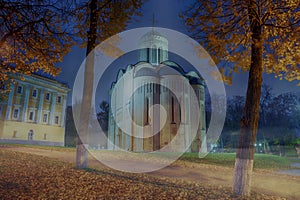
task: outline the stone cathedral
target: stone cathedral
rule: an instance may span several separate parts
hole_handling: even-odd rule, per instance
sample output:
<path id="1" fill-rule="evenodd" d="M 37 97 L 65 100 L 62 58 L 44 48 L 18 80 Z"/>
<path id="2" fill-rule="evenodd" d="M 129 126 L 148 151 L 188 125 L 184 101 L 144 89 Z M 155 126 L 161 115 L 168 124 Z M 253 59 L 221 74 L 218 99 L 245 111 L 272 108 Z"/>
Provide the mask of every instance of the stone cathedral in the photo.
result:
<path id="1" fill-rule="evenodd" d="M 176 144 L 169 148 L 168 145 L 178 133 L 179 145 L 190 152 L 207 152 L 206 137 L 205 110 L 205 86 L 203 78 L 197 73 L 193 71 L 186 73 L 183 68 L 173 61 L 168 60 L 168 40 L 158 32 L 152 30 L 140 38 L 138 42 L 139 46 L 138 59 L 138 63 L 134 65 L 128 65 L 126 69 L 119 70 L 116 81 L 112 85 L 110 91 L 110 106 L 108 136 L 108 149 L 122 149 L 127 151 L 140 152 L 163 151 L 177 152 Z M 194 138 L 190 138 L 191 132 L 190 124 L 191 116 L 190 114 L 193 107 L 190 102 L 190 95 L 193 91 L 199 105 L 199 125 Z M 179 90 L 179 98 L 167 87 L 172 84 Z M 154 112 L 153 105 L 159 105 L 164 112 L 159 111 L 155 116 Z M 190 87 L 186 87 L 177 80 L 184 79 Z M 165 79 L 165 74 L 171 74 L 172 79 Z M 158 73 L 156 73 L 161 66 L 166 66 L 161 68 Z M 177 133 L 180 126 L 182 131 Z M 138 125 L 134 127 L 133 123 Z"/>

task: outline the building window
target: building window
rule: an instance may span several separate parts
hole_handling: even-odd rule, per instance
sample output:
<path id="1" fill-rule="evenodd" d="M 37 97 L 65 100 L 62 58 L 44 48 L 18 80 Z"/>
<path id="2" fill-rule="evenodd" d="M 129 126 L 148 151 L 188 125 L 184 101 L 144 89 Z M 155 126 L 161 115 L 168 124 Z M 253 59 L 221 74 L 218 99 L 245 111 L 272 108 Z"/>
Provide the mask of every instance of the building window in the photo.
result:
<path id="1" fill-rule="evenodd" d="M 13 119 L 14 119 L 18 120 L 19 118 L 19 109 L 14 109 L 13 115 Z"/>
<path id="2" fill-rule="evenodd" d="M 149 83 L 147 83 L 147 94 L 149 91 Z"/>
<path id="3" fill-rule="evenodd" d="M 15 131 L 17 130 L 13 131 L 13 138 L 17 138 L 17 131 Z"/>
<path id="4" fill-rule="evenodd" d="M 17 88 L 17 92 L 18 94 L 22 94 L 23 90 L 23 87 L 22 86 L 18 86 Z"/>
<path id="5" fill-rule="evenodd" d="M 59 124 L 59 116 L 55 116 L 55 124 Z"/>
<path id="6" fill-rule="evenodd" d="M 147 53 L 146 57 L 146 61 L 149 62 L 150 60 L 150 48 L 147 48 L 146 55 Z"/>
<path id="7" fill-rule="evenodd" d="M 33 130 L 30 130 L 28 134 L 28 140 L 33 140 L 34 134 Z"/>
<path id="8" fill-rule="evenodd" d="M 158 62 L 159 64 L 162 60 L 162 49 L 160 48 L 158 48 Z"/>
<path id="9" fill-rule="evenodd" d="M 45 99 L 48 101 L 50 100 L 50 93 L 46 93 Z"/>
<path id="10" fill-rule="evenodd" d="M 152 48 L 152 61 L 153 63 L 157 63 L 158 62 L 157 59 L 157 50 L 155 44 Z"/>
<path id="11" fill-rule="evenodd" d="M 47 140 L 48 135 L 45 133 L 44 136 L 44 140 Z"/>
<path id="12" fill-rule="evenodd" d="M 30 111 L 29 114 L 29 119 L 30 121 L 34 121 L 34 111 Z"/>
<path id="13" fill-rule="evenodd" d="M 175 124 L 175 106 L 174 97 L 172 97 L 171 100 L 171 123 L 174 124 Z"/>
<path id="14" fill-rule="evenodd" d="M 37 91 L 38 90 L 34 89 L 32 91 L 32 97 L 36 97 L 35 98 L 37 97 Z"/>
<path id="15" fill-rule="evenodd" d="M 48 114 L 44 114 L 43 117 L 43 122 L 46 123 L 48 122 Z"/>
<path id="16" fill-rule="evenodd" d="M 57 103 L 61 103 L 62 98 L 63 97 L 59 96 L 57 98 Z"/>
<path id="17" fill-rule="evenodd" d="M 145 107 L 145 112 L 143 113 L 146 113 L 145 120 L 145 125 L 149 125 L 149 98 L 146 98 Z"/>

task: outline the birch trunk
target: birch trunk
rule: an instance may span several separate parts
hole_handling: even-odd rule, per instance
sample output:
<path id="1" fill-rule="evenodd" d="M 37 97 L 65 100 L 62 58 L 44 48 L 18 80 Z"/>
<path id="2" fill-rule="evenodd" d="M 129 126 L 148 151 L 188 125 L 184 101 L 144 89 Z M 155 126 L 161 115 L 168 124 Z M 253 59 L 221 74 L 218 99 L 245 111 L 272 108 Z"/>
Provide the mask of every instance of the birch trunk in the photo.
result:
<path id="1" fill-rule="evenodd" d="M 97 30 L 98 19 L 97 0 L 91 0 L 90 7 L 90 27 L 87 33 L 88 41 L 86 55 L 86 59 L 84 75 L 84 79 L 83 96 L 80 111 L 80 117 L 77 143 L 76 150 L 76 168 L 88 168 L 88 137 L 89 121 L 91 110 L 92 97 L 93 91 L 94 69 L 94 59 L 93 50 L 95 46 L 96 42 L 96 38 Z"/>
<path id="2" fill-rule="evenodd" d="M 233 183 L 233 189 L 234 193 L 238 195 L 249 196 L 251 191 L 251 183 L 253 167 L 254 153 L 254 145 L 256 141 L 257 130 L 258 126 L 260 104 L 260 100 L 262 81 L 262 53 L 263 47 L 262 32 L 260 23 L 255 16 L 255 12 L 256 6 L 254 0 L 250 0 L 248 6 L 248 12 L 250 23 L 250 27 L 252 34 L 251 57 L 251 61 L 248 81 L 248 85 L 246 97 L 246 103 L 245 103 L 243 116 L 241 120 L 241 124 L 239 141 L 236 156 Z"/>

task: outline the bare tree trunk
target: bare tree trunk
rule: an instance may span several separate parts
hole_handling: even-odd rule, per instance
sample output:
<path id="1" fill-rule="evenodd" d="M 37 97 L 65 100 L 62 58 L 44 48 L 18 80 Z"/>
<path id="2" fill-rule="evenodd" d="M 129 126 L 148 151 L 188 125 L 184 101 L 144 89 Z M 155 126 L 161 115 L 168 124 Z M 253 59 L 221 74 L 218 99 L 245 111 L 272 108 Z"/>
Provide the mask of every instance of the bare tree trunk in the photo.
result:
<path id="1" fill-rule="evenodd" d="M 91 0 L 90 7 L 90 22 L 89 26 L 90 26 L 89 30 L 87 33 L 88 41 L 86 55 L 86 59 L 84 75 L 84 79 L 83 96 L 80 111 L 79 131 L 78 135 L 76 151 L 76 168 L 88 168 L 88 137 L 89 121 L 91 110 L 91 106 L 93 90 L 94 70 L 94 57 L 92 50 L 94 49 L 96 42 L 96 38 L 98 19 L 99 16 L 97 8 L 97 0 Z M 88 54 L 92 53 L 91 55 Z"/>
<path id="2" fill-rule="evenodd" d="M 252 34 L 251 57 L 251 62 L 248 81 L 248 85 L 246 99 L 243 116 L 241 120 L 240 131 L 240 135 L 235 164 L 233 183 L 233 191 L 238 195 L 242 195 L 249 196 L 251 189 L 251 180 L 253 168 L 254 150 L 254 146 L 256 139 L 259 117 L 260 100 L 262 81 L 262 38 L 261 27 L 260 23 L 255 16 L 256 12 L 256 8 L 255 1 L 250 0 L 248 7 L 248 12 L 250 23 L 250 27 Z"/>

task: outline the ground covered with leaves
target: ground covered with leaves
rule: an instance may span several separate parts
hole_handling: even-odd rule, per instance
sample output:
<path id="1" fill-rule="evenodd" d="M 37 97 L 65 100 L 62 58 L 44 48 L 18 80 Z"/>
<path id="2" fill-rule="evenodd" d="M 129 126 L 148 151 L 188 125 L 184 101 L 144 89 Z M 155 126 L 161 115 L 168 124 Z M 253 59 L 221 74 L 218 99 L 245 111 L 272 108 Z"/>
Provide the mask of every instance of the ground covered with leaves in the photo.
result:
<path id="1" fill-rule="evenodd" d="M 108 170 L 93 170 L 95 169 L 81 170 L 75 169 L 72 164 L 46 157 L 17 152 L 10 151 L 6 149 L 0 149 L 0 199 L 241 199 L 234 196 L 229 188 L 212 186 L 175 179 L 159 178 L 141 174 L 131 174 Z M 277 197 L 272 197 L 253 193 L 250 199 L 281 199 Z"/>

